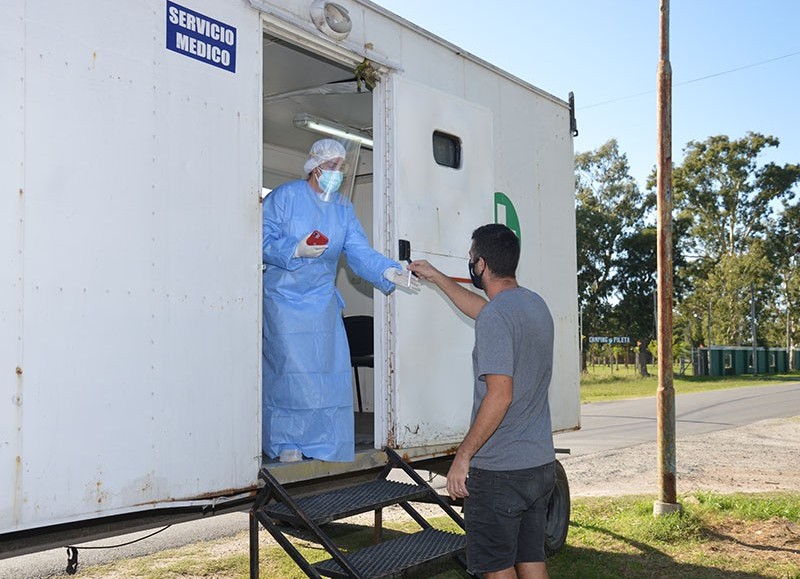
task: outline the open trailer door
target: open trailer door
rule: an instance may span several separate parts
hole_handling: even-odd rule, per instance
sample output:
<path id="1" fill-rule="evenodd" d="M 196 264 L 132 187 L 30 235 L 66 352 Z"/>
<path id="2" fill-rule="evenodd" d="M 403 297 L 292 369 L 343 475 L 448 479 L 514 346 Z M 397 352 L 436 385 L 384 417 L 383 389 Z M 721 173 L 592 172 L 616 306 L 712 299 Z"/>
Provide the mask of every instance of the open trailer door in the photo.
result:
<path id="1" fill-rule="evenodd" d="M 492 111 L 451 95 L 402 78 L 395 78 L 395 94 L 393 144 L 396 153 L 394 171 L 397 238 L 411 242 L 411 259 L 426 259 L 447 274 L 468 283 L 468 255 L 471 233 L 477 226 L 493 221 L 493 194 Z M 388 411 L 388 441 L 398 448 L 448 446 L 460 442 L 467 430 L 472 402 L 472 369 L 473 321 L 456 311 L 432 284 L 425 284 L 418 296 L 396 291 L 393 372 Z"/>

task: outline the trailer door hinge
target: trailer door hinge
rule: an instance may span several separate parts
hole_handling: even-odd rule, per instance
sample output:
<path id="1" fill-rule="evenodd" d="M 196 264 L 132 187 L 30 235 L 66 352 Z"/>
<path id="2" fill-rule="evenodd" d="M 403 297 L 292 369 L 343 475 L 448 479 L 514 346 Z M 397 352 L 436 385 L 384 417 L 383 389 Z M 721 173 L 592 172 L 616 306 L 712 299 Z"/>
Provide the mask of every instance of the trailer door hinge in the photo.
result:
<path id="1" fill-rule="evenodd" d="M 579 133 L 577 126 L 577 122 L 575 114 L 575 110 L 574 93 L 570 90 L 568 100 L 569 98 L 570 124 L 570 130 L 573 137 L 578 137 Z"/>

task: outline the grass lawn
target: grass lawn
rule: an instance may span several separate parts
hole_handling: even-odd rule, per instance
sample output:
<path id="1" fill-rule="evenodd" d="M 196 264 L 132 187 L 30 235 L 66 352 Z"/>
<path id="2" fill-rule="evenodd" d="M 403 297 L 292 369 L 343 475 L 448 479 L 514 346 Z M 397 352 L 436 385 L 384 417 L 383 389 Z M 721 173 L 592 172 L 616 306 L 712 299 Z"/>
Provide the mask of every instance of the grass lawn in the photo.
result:
<path id="1" fill-rule="evenodd" d="M 657 367 L 648 365 L 649 377 L 639 377 L 632 364 L 627 368 L 621 365 L 612 370 L 606 366 L 589 366 L 581 378 L 581 402 L 592 402 L 630 398 L 654 396 L 658 388 Z M 679 367 L 675 366 L 673 382 L 676 394 L 750 386 L 754 386 L 792 382 L 800 382 L 800 371 L 781 374 L 763 374 L 755 377 L 751 375 L 727 376 L 722 377 L 679 375 Z"/>

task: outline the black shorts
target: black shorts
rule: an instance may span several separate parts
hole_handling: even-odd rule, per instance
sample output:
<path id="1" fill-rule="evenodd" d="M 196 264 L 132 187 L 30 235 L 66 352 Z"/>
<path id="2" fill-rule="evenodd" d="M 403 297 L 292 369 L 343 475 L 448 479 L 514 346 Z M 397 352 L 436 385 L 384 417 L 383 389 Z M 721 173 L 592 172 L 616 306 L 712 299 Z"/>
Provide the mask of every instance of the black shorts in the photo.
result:
<path id="1" fill-rule="evenodd" d="M 545 558 L 545 532 L 548 502 L 555 486 L 555 462 L 532 468 L 507 471 L 493 471 L 470 468 L 467 483 L 468 496 L 464 501 L 467 547 L 467 561 L 469 570 L 474 573 L 496 572 L 523 562 L 543 562 Z"/>

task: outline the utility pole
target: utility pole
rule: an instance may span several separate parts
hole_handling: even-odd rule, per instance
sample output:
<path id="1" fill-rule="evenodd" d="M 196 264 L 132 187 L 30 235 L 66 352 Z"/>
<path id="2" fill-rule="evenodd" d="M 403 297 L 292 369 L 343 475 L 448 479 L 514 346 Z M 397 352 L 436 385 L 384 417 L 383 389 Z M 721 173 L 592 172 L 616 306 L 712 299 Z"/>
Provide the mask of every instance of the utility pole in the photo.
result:
<path id="1" fill-rule="evenodd" d="M 786 294 L 787 298 L 786 307 L 786 350 L 788 359 L 787 360 L 787 369 L 791 370 L 792 366 L 791 361 L 792 354 L 791 349 L 792 349 L 790 329 L 791 327 L 790 322 L 791 302 L 788 298 L 789 292 L 788 282 L 784 282 L 785 286 Z"/>
<path id="2" fill-rule="evenodd" d="M 658 287 L 653 294 L 653 302 L 654 330 L 654 339 L 658 340 Z"/>
<path id="3" fill-rule="evenodd" d="M 756 325 L 755 302 L 754 284 L 752 281 L 750 285 L 751 295 L 751 316 L 752 338 L 753 373 L 753 376 L 757 376 L 758 372 L 757 353 L 757 334 Z"/>
<path id="4" fill-rule="evenodd" d="M 583 307 L 581 304 L 579 307 L 579 348 L 580 352 L 579 354 L 580 358 L 579 363 L 581 374 L 586 370 L 584 362 L 584 343 L 583 330 L 583 317 L 582 315 Z"/>
<path id="5" fill-rule="evenodd" d="M 659 497 L 654 504 L 654 517 L 680 511 L 682 506 L 676 500 L 675 402 L 672 362 L 672 311 L 673 301 L 672 216 L 671 93 L 672 75 L 669 57 L 669 0 L 660 0 L 660 58 L 658 68 L 657 130 L 658 134 L 657 157 L 657 210 L 658 214 L 657 233 L 658 306 L 658 380 L 657 403 L 657 429 Z"/>

